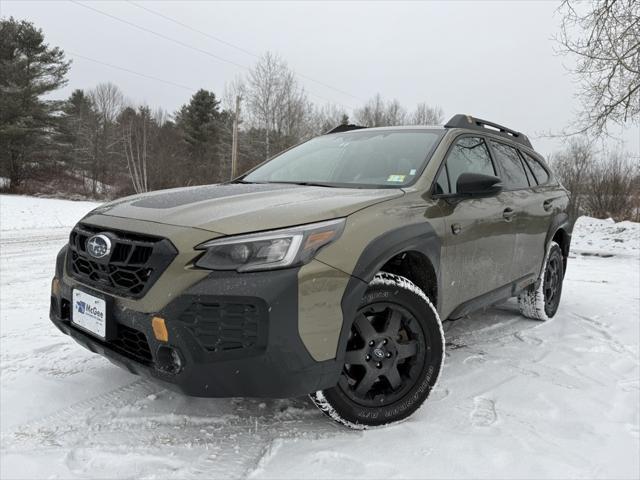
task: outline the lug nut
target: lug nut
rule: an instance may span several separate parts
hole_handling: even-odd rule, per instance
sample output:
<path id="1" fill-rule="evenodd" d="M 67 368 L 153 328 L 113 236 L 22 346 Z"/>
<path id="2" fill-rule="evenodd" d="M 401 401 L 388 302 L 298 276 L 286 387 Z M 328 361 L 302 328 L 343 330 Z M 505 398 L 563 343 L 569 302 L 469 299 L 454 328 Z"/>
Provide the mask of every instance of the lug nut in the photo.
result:
<path id="1" fill-rule="evenodd" d="M 387 358 L 391 358 L 392 354 L 391 356 L 391 353 L 388 352 L 386 355 Z"/>
<path id="2" fill-rule="evenodd" d="M 376 364 L 377 368 L 381 368 L 382 366 L 383 365 L 379 362 Z"/>
<path id="3" fill-rule="evenodd" d="M 373 346 L 374 345 L 374 341 L 372 340 L 369 342 L 369 346 Z"/>
<path id="4" fill-rule="evenodd" d="M 368 361 L 371 359 L 371 356 L 367 354 L 365 358 L 367 362 Z"/>
<path id="5" fill-rule="evenodd" d="M 385 346 L 388 342 L 388 340 L 386 339 L 385 340 L 384 338 L 383 343 Z"/>

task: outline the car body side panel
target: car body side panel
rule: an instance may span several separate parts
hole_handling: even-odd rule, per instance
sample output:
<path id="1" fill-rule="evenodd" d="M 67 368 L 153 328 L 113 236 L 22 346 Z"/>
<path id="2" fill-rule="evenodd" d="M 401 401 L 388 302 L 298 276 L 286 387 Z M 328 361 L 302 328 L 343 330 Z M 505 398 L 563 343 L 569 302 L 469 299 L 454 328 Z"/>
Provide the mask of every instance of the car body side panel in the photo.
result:
<path id="1" fill-rule="evenodd" d="M 300 269 L 298 276 L 298 332 L 305 346 L 315 361 L 322 361 L 335 358 L 339 338 L 343 323 L 343 317 L 340 305 L 341 300 L 351 276 L 319 261 L 315 260 Z"/>
<path id="2" fill-rule="evenodd" d="M 317 255 L 316 259 L 350 275 L 341 293 L 340 329 L 339 342 L 326 344 L 326 355 L 332 354 L 340 361 L 340 355 L 343 354 L 351 324 L 348 320 L 352 319 L 369 282 L 385 263 L 397 254 L 406 251 L 416 251 L 426 256 L 433 266 L 437 277 L 440 263 L 440 239 L 444 232 L 444 223 L 441 219 L 441 213 L 436 201 L 426 198 L 414 189 L 402 198 L 378 204 L 348 217 L 346 226 L 340 241 L 328 246 Z M 301 290 L 300 302 L 307 302 Z M 301 318 L 301 322 L 314 322 L 317 320 L 309 320 Z M 318 322 L 328 322 L 326 318 L 318 318 Z M 307 342 L 306 335 L 303 335 L 303 341 Z"/>
<path id="3" fill-rule="evenodd" d="M 514 260 L 513 277 L 518 278 L 528 275 L 538 276 L 546 251 L 546 236 L 551 223 L 553 212 L 545 210 L 543 205 L 548 199 L 557 204 L 557 208 L 561 208 L 562 197 L 554 186 L 542 186 L 535 188 L 510 192 L 512 196 L 516 213 L 514 221 L 516 225 L 516 246 Z"/>
<path id="4" fill-rule="evenodd" d="M 440 209 L 436 201 L 424 198 L 415 191 L 393 201 L 381 203 L 349 216 L 341 239 L 320 251 L 316 258 L 321 261 L 348 274 L 358 276 L 361 280 L 370 281 L 376 272 L 368 272 L 366 278 L 360 278 L 364 274 L 355 270 L 363 252 L 373 241 L 382 235 L 414 225 L 424 225 L 433 230 L 434 234 L 440 238 L 444 230 L 444 223 L 440 217 Z M 395 253 L 399 253 L 408 249 L 414 249 L 411 244 L 413 240 L 408 237 L 398 236 L 398 247 Z M 380 267 L 395 254 L 390 251 L 380 253 L 379 257 Z M 400 245 L 404 240 L 405 246 Z"/>

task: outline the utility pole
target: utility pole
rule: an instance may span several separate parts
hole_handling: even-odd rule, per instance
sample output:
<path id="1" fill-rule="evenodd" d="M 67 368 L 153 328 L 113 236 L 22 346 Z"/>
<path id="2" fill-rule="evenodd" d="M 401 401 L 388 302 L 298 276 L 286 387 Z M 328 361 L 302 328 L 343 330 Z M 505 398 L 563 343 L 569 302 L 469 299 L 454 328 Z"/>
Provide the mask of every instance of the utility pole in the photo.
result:
<path id="1" fill-rule="evenodd" d="M 241 98 L 238 94 L 236 97 L 235 111 L 233 127 L 232 140 L 231 165 L 231 179 L 235 178 L 237 174 L 238 147 L 238 128 L 240 112 L 240 106 Z"/>

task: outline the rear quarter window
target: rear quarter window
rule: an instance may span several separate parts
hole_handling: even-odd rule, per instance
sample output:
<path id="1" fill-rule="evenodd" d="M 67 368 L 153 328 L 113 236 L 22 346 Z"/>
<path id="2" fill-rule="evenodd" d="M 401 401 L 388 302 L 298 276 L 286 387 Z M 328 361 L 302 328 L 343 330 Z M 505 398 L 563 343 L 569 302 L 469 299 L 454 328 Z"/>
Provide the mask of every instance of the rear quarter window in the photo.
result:
<path id="1" fill-rule="evenodd" d="M 538 160 L 534 158 L 525 152 L 521 152 L 525 160 L 529 166 L 533 174 L 538 185 L 542 185 L 548 182 L 549 178 L 549 175 L 547 171 Z"/>

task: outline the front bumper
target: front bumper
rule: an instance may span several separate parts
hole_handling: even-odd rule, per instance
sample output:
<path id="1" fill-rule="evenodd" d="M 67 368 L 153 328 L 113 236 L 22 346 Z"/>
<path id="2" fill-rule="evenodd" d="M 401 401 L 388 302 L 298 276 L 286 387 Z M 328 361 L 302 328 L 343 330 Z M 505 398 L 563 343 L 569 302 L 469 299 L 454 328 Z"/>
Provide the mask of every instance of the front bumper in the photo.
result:
<path id="1" fill-rule="evenodd" d="M 64 281 L 63 269 L 65 253 L 64 249 L 59 253 L 56 277 L 59 287 L 52 292 L 50 318 L 60 330 L 91 351 L 103 355 L 111 361 L 135 374 L 151 377 L 169 388 L 191 396 L 214 397 L 246 396 L 250 397 L 281 398 L 303 395 L 337 385 L 340 367 L 335 359 L 317 362 L 313 359 L 300 338 L 298 331 L 298 269 L 251 273 L 213 272 L 183 292 L 161 310 L 152 314 L 139 312 L 123 306 L 115 299 L 89 288 L 79 287 L 84 291 L 107 299 L 108 319 L 114 336 L 105 342 L 73 326 L 70 320 L 72 286 Z M 181 370 L 174 374 L 161 366 L 158 353 L 160 348 L 168 346 L 175 350 L 181 359 Z M 155 339 L 151 320 L 154 315 L 164 318 L 168 333 L 168 343 Z"/>

